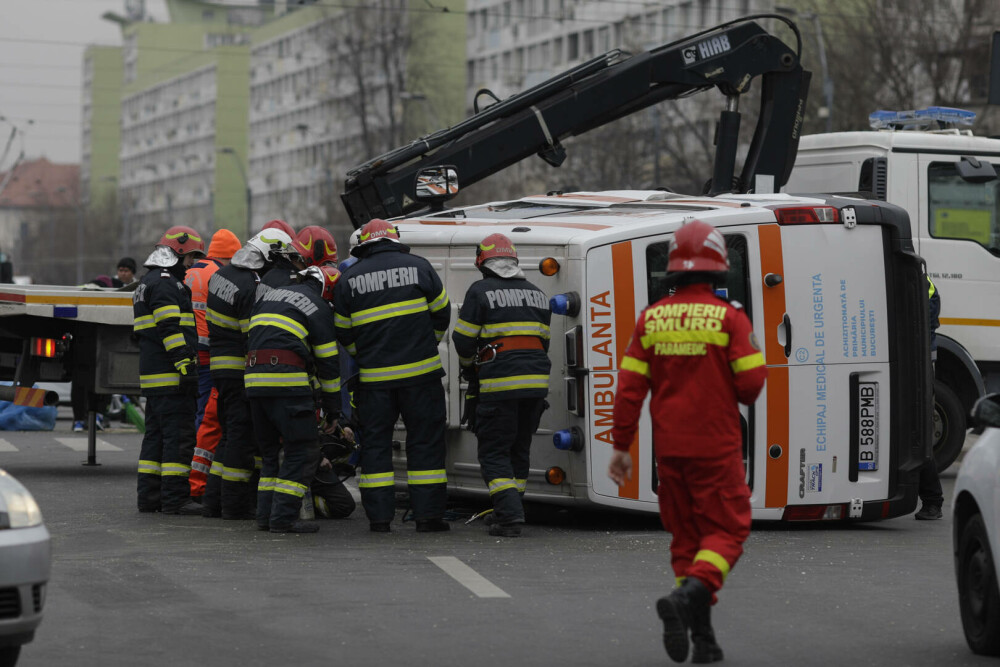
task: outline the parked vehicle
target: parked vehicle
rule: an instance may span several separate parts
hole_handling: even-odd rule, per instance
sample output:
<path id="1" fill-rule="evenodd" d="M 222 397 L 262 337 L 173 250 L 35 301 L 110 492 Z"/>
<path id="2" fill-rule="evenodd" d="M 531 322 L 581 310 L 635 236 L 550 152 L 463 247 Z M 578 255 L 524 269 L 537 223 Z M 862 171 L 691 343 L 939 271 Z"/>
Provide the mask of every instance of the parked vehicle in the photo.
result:
<path id="1" fill-rule="evenodd" d="M 29 491 L 10 474 L 0 468 L 0 667 L 12 667 L 16 664 L 22 645 L 33 641 L 35 631 L 41 622 L 51 564 L 50 535 L 44 524 L 40 509 Z"/>

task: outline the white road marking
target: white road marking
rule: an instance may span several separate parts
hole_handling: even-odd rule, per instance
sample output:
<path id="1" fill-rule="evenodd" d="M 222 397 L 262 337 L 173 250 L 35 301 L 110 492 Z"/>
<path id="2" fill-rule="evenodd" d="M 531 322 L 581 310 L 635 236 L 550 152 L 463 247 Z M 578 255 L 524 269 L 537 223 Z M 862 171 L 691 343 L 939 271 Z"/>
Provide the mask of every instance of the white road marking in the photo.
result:
<path id="1" fill-rule="evenodd" d="M 55 438 L 55 440 L 74 451 L 83 452 L 87 451 L 88 447 L 88 439 L 85 437 L 70 437 L 68 438 Z M 96 441 L 96 451 L 123 451 L 122 449 L 98 438 Z"/>
<path id="2" fill-rule="evenodd" d="M 508 594 L 456 557 L 446 556 L 431 557 L 427 558 L 450 576 L 480 598 L 511 598 Z"/>
<path id="3" fill-rule="evenodd" d="M 18 448 L 13 445 L 9 442 L 3 439 L 0 439 L 0 452 L 15 452 L 19 451 Z"/>

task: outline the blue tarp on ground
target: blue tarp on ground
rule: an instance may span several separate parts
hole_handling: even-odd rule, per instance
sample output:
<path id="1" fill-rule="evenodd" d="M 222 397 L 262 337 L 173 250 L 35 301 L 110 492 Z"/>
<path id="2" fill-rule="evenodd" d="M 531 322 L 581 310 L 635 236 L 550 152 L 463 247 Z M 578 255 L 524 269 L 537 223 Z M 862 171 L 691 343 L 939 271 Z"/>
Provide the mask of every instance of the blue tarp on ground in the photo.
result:
<path id="1" fill-rule="evenodd" d="M 0 401 L 0 430 L 9 431 L 49 431 L 54 430 L 57 417 L 57 406 L 35 407 L 20 406 L 7 401 Z M 2 383 L 9 386 L 10 382 Z"/>

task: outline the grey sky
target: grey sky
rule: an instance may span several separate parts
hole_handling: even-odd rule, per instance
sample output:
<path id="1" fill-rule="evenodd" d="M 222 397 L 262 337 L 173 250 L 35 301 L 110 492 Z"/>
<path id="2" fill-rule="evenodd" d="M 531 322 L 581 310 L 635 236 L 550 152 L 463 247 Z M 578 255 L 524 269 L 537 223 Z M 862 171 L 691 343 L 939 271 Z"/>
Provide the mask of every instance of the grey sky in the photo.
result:
<path id="1" fill-rule="evenodd" d="M 100 18 L 108 10 L 124 13 L 124 0 L 0 0 L 0 102 L 0 140 L 5 144 L 13 125 L 24 132 L 0 169 L 7 170 L 19 150 L 22 139 L 27 158 L 45 157 L 56 163 L 79 163 L 81 151 L 82 53 L 88 44 L 121 45 L 121 35 L 119 26 Z M 166 11 L 161 0 L 147 0 L 147 13 L 159 21 L 166 20 Z"/>

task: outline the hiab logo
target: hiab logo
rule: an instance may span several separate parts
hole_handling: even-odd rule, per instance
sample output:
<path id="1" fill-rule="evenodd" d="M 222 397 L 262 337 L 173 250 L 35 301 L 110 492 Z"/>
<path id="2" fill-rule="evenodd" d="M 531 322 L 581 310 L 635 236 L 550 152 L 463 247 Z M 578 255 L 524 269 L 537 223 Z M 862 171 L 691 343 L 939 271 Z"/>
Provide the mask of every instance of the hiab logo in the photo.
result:
<path id="1" fill-rule="evenodd" d="M 703 60 L 731 50 L 731 45 L 726 34 L 723 34 L 718 36 L 707 39 L 693 46 L 685 47 L 682 51 L 682 57 L 685 65 L 689 65 L 699 60 Z"/>

